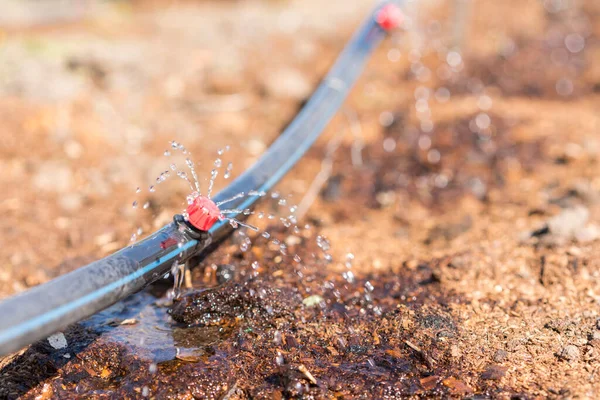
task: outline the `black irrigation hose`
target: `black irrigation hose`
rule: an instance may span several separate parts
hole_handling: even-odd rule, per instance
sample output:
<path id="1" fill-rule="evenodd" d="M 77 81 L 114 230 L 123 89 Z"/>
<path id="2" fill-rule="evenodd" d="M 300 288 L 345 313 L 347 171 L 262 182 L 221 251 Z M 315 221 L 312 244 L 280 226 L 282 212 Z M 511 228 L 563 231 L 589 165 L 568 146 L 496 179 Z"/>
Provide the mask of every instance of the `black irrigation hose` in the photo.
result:
<path id="1" fill-rule="evenodd" d="M 93 314 L 144 288 L 168 273 L 174 263 L 183 263 L 194 257 L 203 257 L 232 232 L 233 228 L 225 221 L 218 222 L 207 232 L 194 231 L 180 216 L 176 216 L 174 222 L 164 227 L 139 243 L 129 246 L 107 257 L 8 299 L 0 303 L 0 355 L 5 355 L 43 338 Z M 372 14 L 350 41 L 326 77 L 297 116 L 260 159 L 214 198 L 215 203 L 228 199 L 241 192 L 264 191 L 270 190 L 299 160 L 312 145 L 343 103 L 349 90 L 360 74 L 372 50 L 384 36 L 385 32 L 376 21 L 376 14 Z M 251 207 L 259 200 L 258 196 L 239 199 L 231 203 L 231 207 L 243 210 Z"/>

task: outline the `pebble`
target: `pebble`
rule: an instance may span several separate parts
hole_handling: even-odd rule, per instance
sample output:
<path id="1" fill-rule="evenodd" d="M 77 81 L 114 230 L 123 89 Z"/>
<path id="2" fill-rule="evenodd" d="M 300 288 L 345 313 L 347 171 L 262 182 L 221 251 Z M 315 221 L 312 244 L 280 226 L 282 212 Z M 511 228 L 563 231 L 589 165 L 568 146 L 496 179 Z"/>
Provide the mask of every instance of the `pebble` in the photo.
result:
<path id="1" fill-rule="evenodd" d="M 291 99 L 300 101 L 308 97 L 312 90 L 312 86 L 306 76 L 296 69 L 288 68 L 283 68 L 270 73 L 265 74 L 264 86 L 268 94 L 276 98 Z"/>
<path id="2" fill-rule="evenodd" d="M 58 201 L 59 205 L 66 211 L 76 211 L 82 208 L 83 202 L 83 197 L 78 193 L 69 193 L 60 197 Z"/>
<path id="3" fill-rule="evenodd" d="M 575 361 L 579 359 L 580 357 L 580 352 L 579 348 L 573 345 L 567 345 L 562 349 L 560 353 L 560 357 L 566 360 L 571 361 Z"/>
<path id="4" fill-rule="evenodd" d="M 247 142 L 246 149 L 252 156 L 257 156 L 261 154 L 265 151 L 266 147 L 265 143 L 257 139 L 252 139 Z"/>
<path id="5" fill-rule="evenodd" d="M 297 245 L 301 243 L 301 238 L 298 238 L 300 237 L 293 235 L 291 235 L 285 238 L 285 242 L 287 246 L 293 246 Z"/>
<path id="6" fill-rule="evenodd" d="M 43 191 L 63 193 L 67 191 L 72 187 L 73 175 L 71 170 L 66 163 L 55 161 L 46 161 L 40 165 L 37 173 L 33 178 L 33 183 L 35 188 Z"/>
<path id="7" fill-rule="evenodd" d="M 313 307 L 317 305 L 323 301 L 324 300 L 322 296 L 318 295 L 311 295 L 303 300 L 302 302 L 305 306 L 309 307 Z"/>
<path id="8" fill-rule="evenodd" d="M 48 341 L 51 346 L 55 349 L 62 349 L 66 348 L 68 344 L 65 336 L 62 332 L 58 332 L 58 333 L 52 335 L 47 338 Z"/>
<path id="9" fill-rule="evenodd" d="M 102 234 L 95 237 L 94 241 L 95 245 L 101 247 L 113 242 L 116 240 L 116 234 L 113 232 L 109 232 Z"/>
<path id="10" fill-rule="evenodd" d="M 493 357 L 494 362 L 499 363 L 501 363 L 507 360 L 508 356 L 508 353 L 504 350 L 500 349 L 496 351 Z"/>

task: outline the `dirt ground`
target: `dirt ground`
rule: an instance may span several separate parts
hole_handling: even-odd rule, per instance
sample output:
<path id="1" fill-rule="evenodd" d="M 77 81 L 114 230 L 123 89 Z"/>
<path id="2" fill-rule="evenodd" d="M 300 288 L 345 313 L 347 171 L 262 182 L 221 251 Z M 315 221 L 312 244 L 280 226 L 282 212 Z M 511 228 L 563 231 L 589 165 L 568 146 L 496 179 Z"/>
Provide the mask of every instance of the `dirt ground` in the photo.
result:
<path id="1" fill-rule="evenodd" d="M 254 244 L 246 250 L 238 233 L 194 270 L 180 300 L 169 300 L 167 283 L 159 284 L 65 331 L 66 348 L 44 340 L 0 361 L 0 398 L 207 398 L 211 399 L 352 398 L 600 398 L 600 185 L 598 157 L 600 143 L 600 3 L 592 0 L 475 2 L 461 13 L 461 1 L 426 0 L 407 4 L 410 30 L 396 32 L 377 50 L 351 96 L 322 139 L 277 189 L 290 204 L 301 204 L 335 136 L 345 135 L 332 160 L 332 173 L 296 231 L 276 221 L 290 213 L 275 200 L 267 200 L 258 209 L 276 215 L 275 220 L 249 219 L 270 233 L 270 239 L 248 232 Z M 38 3 L 8 0 L 0 24 L 0 244 L 0 296 L 6 297 L 65 273 L 125 246 L 138 227 L 150 233 L 184 208 L 187 185 L 173 178 L 147 190 L 177 156 L 163 156 L 172 139 L 185 144 L 207 178 L 219 148 L 231 146 L 223 161 L 234 161 L 233 176 L 252 164 L 292 117 L 313 90 L 372 3 L 342 1 L 145 1 L 85 2 L 42 9 Z M 131 208 L 134 200 L 149 207 Z"/>

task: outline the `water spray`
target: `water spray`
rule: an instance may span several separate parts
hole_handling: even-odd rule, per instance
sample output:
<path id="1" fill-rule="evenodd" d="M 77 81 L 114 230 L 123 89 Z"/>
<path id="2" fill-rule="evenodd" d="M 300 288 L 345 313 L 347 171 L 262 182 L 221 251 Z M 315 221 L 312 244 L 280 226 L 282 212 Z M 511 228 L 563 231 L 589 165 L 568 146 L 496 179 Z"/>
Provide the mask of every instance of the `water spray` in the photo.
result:
<path id="1" fill-rule="evenodd" d="M 134 243 L 107 257 L 5 300 L 0 305 L 0 356 L 8 354 L 38 340 L 42 339 L 123 299 L 165 276 L 175 264 L 181 265 L 192 259 L 202 259 L 234 231 L 234 225 L 248 217 L 244 211 L 253 207 L 262 196 L 284 177 L 314 143 L 343 103 L 350 89 L 359 76 L 373 49 L 387 33 L 401 22 L 402 14 L 394 2 L 386 2 L 374 11 L 350 41 L 318 88 L 292 122 L 255 164 L 214 197 L 210 197 L 212 186 L 204 197 L 199 195 L 190 203 L 184 215 L 175 215 L 173 222 L 141 241 Z M 224 217 L 225 212 L 217 205 L 227 203 L 232 211 Z M 245 192 L 248 196 L 238 196 Z"/>

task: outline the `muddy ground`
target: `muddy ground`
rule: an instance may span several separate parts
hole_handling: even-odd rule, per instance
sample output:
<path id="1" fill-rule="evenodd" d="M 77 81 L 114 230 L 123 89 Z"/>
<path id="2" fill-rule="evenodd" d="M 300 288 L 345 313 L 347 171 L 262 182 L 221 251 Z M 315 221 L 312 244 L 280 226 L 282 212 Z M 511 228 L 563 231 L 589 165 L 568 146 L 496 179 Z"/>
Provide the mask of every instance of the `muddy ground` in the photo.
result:
<path id="1" fill-rule="evenodd" d="M 169 283 L 159 284 L 65 331 L 66 347 L 46 339 L 0 361 L 0 398 L 343 398 L 596 398 L 600 396 L 600 240 L 600 184 L 598 158 L 600 147 L 600 5 L 593 0 L 476 2 L 463 16 L 452 2 L 427 0 L 408 6 L 412 30 L 395 33 L 377 51 L 340 115 L 335 119 L 320 142 L 278 188 L 289 204 L 301 204 L 335 136 L 343 134 L 330 176 L 296 231 L 273 221 L 290 213 L 276 201 L 266 200 L 260 209 L 277 216 L 275 220 L 250 220 L 271 233 L 271 239 L 249 233 L 254 244 L 246 251 L 238 234 L 193 270 L 180 300 L 169 300 Z M 172 139 L 184 143 L 207 178 L 218 149 L 230 145 L 225 161 L 234 160 L 234 175 L 251 165 L 291 118 L 317 84 L 371 3 L 341 1 L 290 1 L 86 2 L 77 7 L 40 8 L 40 4 L 9 0 L 0 21 L 0 211 L 0 295 L 8 297 L 124 247 L 139 226 L 147 233 L 168 222 L 185 205 L 186 185 L 173 179 L 147 190 L 173 160 L 162 155 Z M 288 245 L 285 255 L 273 238 Z M 133 200 L 149 206 L 132 209 Z M 469 22 L 462 31 L 455 21 Z"/>

